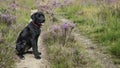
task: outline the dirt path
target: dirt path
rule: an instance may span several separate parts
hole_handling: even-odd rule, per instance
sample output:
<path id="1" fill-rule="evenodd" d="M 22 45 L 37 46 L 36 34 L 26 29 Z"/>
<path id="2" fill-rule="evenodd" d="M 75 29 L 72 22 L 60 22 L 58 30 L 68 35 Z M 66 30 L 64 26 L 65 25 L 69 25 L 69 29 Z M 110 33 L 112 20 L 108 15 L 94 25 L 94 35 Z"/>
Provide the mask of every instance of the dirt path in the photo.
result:
<path id="1" fill-rule="evenodd" d="M 95 65 L 96 64 L 102 65 L 100 66 L 103 68 L 116 68 L 112 61 L 111 60 L 109 55 L 105 54 L 102 53 L 99 49 L 96 44 L 94 44 L 91 40 L 84 36 L 80 34 L 76 33 L 75 36 L 84 46 L 85 47 L 89 57 L 92 57 L 90 58 L 96 61 Z M 65 19 L 61 19 L 62 22 L 67 22 L 70 20 Z"/>
<path id="2" fill-rule="evenodd" d="M 43 53 L 41 55 L 41 59 L 38 59 L 40 60 L 35 59 L 33 54 L 27 54 L 23 55 L 25 56 L 25 59 L 24 60 L 20 60 L 17 62 L 16 63 L 16 67 L 14 68 L 51 68 L 49 66 L 49 62 L 47 60 L 46 53 L 45 46 L 40 43 L 42 43 L 40 37 L 38 42 L 39 52 Z M 31 51 L 31 50 L 30 49 L 30 51 Z"/>
<path id="3" fill-rule="evenodd" d="M 85 45 L 86 50 L 88 53 L 88 54 L 91 58 L 92 59 L 96 60 L 96 63 L 100 64 L 102 67 L 103 68 L 117 68 L 115 66 L 111 60 L 109 55 L 105 54 L 102 53 L 99 49 L 96 44 L 92 43 L 92 41 L 84 36 L 80 35 L 81 34 L 77 34 L 75 35 L 80 38 L 77 39 L 79 39 L 81 43 Z"/>

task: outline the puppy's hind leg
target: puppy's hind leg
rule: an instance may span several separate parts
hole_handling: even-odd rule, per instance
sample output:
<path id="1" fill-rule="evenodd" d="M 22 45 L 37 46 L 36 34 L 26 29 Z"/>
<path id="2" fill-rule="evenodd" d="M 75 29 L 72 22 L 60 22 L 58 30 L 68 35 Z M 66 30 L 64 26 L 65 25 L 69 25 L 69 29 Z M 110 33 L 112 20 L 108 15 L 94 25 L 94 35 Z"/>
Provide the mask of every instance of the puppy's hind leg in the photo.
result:
<path id="1" fill-rule="evenodd" d="M 18 53 L 20 54 L 17 54 L 20 59 L 25 59 L 25 56 L 24 58 L 23 53 Z"/>
<path id="2" fill-rule="evenodd" d="M 16 48 L 17 53 L 16 53 L 20 59 L 24 59 L 24 56 L 23 55 L 25 50 L 23 46 L 26 46 L 23 44 L 18 44 L 17 43 Z"/>

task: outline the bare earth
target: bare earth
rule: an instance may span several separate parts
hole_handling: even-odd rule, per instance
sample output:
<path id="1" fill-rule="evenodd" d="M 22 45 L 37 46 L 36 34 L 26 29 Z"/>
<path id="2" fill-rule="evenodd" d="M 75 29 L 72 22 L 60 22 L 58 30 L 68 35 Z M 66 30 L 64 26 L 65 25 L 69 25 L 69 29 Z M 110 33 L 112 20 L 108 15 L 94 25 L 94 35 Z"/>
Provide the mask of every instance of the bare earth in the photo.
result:
<path id="1" fill-rule="evenodd" d="M 27 54 L 23 55 L 25 56 L 25 59 L 24 60 L 20 60 L 16 62 L 16 64 L 15 68 L 50 68 L 49 63 L 47 60 L 46 54 L 46 50 L 44 45 L 42 45 L 41 40 L 39 37 L 38 45 L 39 49 L 38 47 L 39 51 L 39 52 L 43 53 L 39 56 L 41 56 L 41 59 L 35 59 L 33 54 Z M 31 48 L 30 52 L 32 50 Z"/>

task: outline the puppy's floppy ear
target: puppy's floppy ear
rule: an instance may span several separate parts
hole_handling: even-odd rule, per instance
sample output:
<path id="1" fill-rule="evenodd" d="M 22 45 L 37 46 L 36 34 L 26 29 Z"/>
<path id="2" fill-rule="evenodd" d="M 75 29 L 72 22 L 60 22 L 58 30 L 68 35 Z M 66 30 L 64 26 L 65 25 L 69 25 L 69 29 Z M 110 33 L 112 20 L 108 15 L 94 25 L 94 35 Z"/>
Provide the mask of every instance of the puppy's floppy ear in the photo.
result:
<path id="1" fill-rule="evenodd" d="M 31 15 L 31 19 L 34 21 L 35 21 L 35 17 L 36 13 L 35 13 Z"/>

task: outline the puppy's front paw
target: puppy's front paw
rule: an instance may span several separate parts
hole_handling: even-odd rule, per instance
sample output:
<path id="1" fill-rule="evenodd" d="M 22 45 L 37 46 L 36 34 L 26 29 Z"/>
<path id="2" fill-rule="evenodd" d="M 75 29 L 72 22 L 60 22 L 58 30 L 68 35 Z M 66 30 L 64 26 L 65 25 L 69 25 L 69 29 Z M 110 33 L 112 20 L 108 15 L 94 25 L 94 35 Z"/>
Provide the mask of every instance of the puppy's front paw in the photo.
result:
<path id="1" fill-rule="evenodd" d="M 23 60 L 26 58 L 22 55 L 19 55 L 19 58 Z"/>
<path id="2" fill-rule="evenodd" d="M 41 52 L 38 52 L 39 55 L 41 55 Z"/>
<path id="3" fill-rule="evenodd" d="M 35 56 L 36 59 L 41 59 L 41 57 L 39 56 Z"/>

